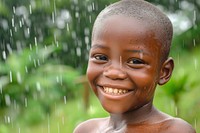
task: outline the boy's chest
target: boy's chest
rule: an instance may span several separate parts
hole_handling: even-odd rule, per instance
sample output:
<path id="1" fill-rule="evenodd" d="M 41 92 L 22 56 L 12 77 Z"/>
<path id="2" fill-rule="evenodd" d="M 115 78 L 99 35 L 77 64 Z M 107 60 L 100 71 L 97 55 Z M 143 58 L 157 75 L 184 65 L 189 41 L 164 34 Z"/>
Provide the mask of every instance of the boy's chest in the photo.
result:
<path id="1" fill-rule="evenodd" d="M 166 124 L 159 124 L 145 125 L 146 124 L 138 125 L 131 125 L 127 126 L 127 128 L 126 133 L 169 133 L 170 127 L 169 125 L 165 123 Z"/>

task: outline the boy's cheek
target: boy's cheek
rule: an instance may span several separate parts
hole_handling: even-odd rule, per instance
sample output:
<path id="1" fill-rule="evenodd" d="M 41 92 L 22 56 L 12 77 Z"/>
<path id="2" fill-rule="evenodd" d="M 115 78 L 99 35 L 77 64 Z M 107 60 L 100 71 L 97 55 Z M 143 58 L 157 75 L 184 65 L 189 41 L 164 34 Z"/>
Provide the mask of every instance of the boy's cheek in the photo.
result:
<path id="1" fill-rule="evenodd" d="M 102 73 L 100 68 L 92 63 L 89 62 L 86 74 L 87 75 L 88 81 L 93 89 L 95 82 L 95 81 L 101 73 Z"/>

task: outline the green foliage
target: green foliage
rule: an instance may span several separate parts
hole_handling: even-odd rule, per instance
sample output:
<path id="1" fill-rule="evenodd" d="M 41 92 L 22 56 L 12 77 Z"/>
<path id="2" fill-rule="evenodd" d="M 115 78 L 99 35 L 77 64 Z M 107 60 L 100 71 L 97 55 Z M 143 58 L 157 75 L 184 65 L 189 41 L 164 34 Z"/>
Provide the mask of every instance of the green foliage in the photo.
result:
<path id="1" fill-rule="evenodd" d="M 199 62 L 200 63 L 198 59 L 200 58 L 199 50 L 199 46 L 197 47 L 196 45 L 196 49 L 195 49 L 190 52 L 183 52 L 176 57 L 175 55 L 174 59 L 175 57 L 175 69 L 170 80 L 167 84 L 163 86 L 163 89 L 168 96 L 173 99 L 173 101 L 177 109 L 177 115 L 181 116 L 180 115 L 185 112 L 183 111 L 189 110 L 189 106 L 191 108 L 195 108 L 196 105 L 197 107 L 200 99 L 195 96 L 194 98 L 193 95 L 189 101 L 191 102 L 191 103 L 187 105 L 183 103 L 187 103 L 187 99 L 185 102 L 185 98 L 182 98 L 189 93 L 192 93 L 193 91 L 197 91 L 196 88 L 198 88 L 200 81 L 198 77 L 199 66 Z M 192 119 L 194 120 L 194 116 L 191 116 L 191 119 L 189 117 L 190 122 L 194 122 L 190 120 Z M 187 98 L 188 100 L 190 96 L 187 96 Z M 184 106 L 186 106 L 187 109 L 186 110 Z M 186 114 L 182 115 L 184 117 L 185 115 Z"/>
<path id="2" fill-rule="evenodd" d="M 79 73 L 70 67 L 63 65 L 57 65 L 52 61 L 48 59 L 57 48 L 53 47 L 48 47 L 42 48 L 36 47 L 31 49 L 25 49 L 18 53 L 14 53 L 8 57 L 5 62 L 1 62 L 0 75 L 1 75 L 0 82 L 0 87 L 1 92 L 0 99 L 0 108 L 8 108 L 16 110 L 20 109 L 22 112 L 25 111 L 24 116 L 25 120 L 26 120 L 30 123 L 34 123 L 39 122 L 43 117 L 44 113 L 50 113 L 53 104 L 51 103 L 56 103 L 58 101 L 66 99 L 66 100 L 73 97 L 80 86 L 75 85 L 75 81 Z"/>

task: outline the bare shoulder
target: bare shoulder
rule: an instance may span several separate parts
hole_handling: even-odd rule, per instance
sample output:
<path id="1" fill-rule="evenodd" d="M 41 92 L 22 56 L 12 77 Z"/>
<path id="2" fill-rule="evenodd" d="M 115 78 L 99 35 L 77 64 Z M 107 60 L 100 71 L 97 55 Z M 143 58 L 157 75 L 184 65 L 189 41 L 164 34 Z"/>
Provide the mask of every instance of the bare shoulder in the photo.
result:
<path id="1" fill-rule="evenodd" d="M 169 120 L 170 122 L 169 121 L 170 125 L 170 128 L 169 129 L 170 133 L 196 133 L 196 132 L 192 126 L 190 124 L 183 120 L 179 118 L 173 118 Z"/>
<path id="2" fill-rule="evenodd" d="M 83 122 L 78 125 L 75 129 L 73 133 L 92 133 L 96 132 L 97 129 L 101 127 L 100 126 L 107 122 L 108 118 L 97 118 L 95 119 L 91 119 Z"/>

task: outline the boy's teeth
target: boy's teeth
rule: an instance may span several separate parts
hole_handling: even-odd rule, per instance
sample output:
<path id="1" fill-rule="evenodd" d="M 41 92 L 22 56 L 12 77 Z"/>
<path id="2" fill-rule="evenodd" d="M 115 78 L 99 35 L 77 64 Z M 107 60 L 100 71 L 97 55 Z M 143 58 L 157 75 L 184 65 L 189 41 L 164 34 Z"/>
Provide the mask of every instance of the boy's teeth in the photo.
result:
<path id="1" fill-rule="evenodd" d="M 109 93 L 107 94 L 112 94 L 117 95 L 124 94 L 128 92 L 128 90 L 124 90 L 120 89 L 107 87 L 102 87 L 104 88 L 104 92 Z"/>

